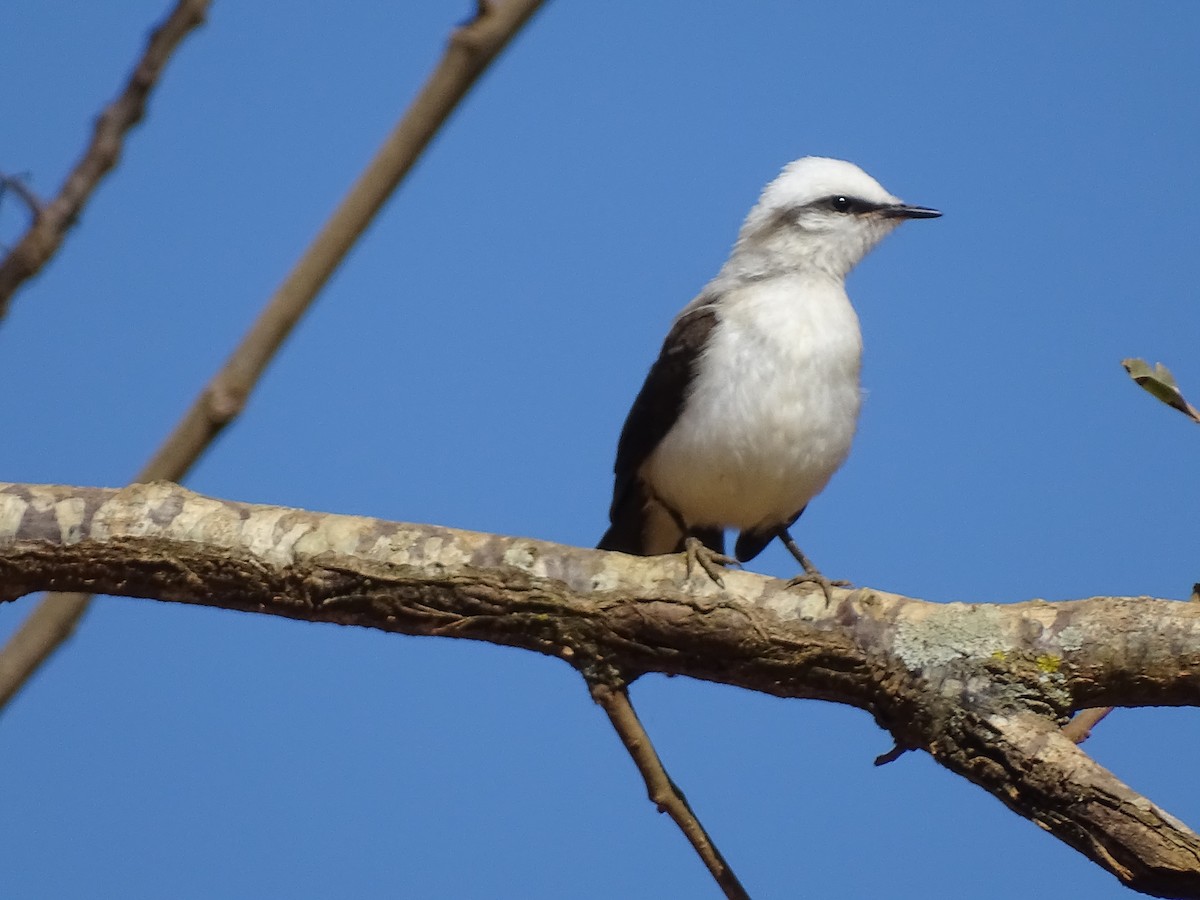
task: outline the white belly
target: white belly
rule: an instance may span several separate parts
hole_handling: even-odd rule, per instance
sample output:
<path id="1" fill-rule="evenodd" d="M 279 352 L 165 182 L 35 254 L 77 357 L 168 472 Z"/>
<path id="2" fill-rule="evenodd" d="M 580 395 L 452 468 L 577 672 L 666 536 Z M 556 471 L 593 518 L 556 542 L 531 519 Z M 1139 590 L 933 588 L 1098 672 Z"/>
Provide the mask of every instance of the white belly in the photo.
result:
<path id="1" fill-rule="evenodd" d="M 642 473 L 657 495 L 681 515 L 689 526 L 723 526 L 741 530 L 786 522 L 822 490 L 849 454 L 861 400 L 859 381 L 861 338 L 857 318 L 842 288 L 783 279 L 752 285 L 722 300 L 719 323 L 714 329 L 680 419 L 646 462 Z"/>

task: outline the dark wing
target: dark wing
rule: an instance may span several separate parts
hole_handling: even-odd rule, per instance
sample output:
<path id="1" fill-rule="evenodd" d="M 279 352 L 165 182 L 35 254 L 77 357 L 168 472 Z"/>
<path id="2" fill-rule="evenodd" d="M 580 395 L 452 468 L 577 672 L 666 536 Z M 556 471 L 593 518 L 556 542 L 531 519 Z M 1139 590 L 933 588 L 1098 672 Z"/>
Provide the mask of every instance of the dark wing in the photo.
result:
<path id="1" fill-rule="evenodd" d="M 647 506 L 651 501 L 640 479 L 635 478 L 618 497 L 615 497 L 610 512 L 610 525 L 597 545 L 597 549 L 616 551 L 636 555 L 646 555 L 645 538 Z"/>
<path id="2" fill-rule="evenodd" d="M 687 312 L 676 320 L 629 413 L 620 436 L 614 468 L 615 480 L 610 515 L 611 526 L 599 543 L 599 548 L 637 554 L 642 552 L 642 532 L 648 494 L 638 476 L 639 470 L 678 419 L 694 374 L 696 362 L 718 317 L 712 305 L 701 305 Z"/>

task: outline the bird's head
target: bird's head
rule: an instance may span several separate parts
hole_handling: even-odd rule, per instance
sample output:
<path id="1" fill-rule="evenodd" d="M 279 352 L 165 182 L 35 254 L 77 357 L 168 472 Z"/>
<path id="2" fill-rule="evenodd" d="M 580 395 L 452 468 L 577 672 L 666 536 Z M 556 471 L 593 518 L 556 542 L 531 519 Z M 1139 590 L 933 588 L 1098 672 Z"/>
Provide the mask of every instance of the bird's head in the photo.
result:
<path id="1" fill-rule="evenodd" d="M 941 213 L 932 209 L 904 204 L 859 167 L 845 161 L 819 157 L 805 157 L 788 164 L 777 178 L 767 185 L 742 227 L 734 253 L 754 268 L 776 274 L 794 271 L 814 270 L 841 279 L 884 237 L 905 219 L 938 217 Z"/>

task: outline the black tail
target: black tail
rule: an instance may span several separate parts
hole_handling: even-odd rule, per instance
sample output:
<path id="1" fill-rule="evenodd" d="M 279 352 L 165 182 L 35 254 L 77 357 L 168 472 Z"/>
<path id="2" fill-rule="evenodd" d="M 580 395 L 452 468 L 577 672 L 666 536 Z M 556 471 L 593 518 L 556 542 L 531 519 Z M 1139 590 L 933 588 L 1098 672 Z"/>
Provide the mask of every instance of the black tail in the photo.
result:
<path id="1" fill-rule="evenodd" d="M 610 511 L 610 526 L 597 545 L 597 549 L 622 552 L 634 555 L 645 555 L 644 542 L 647 496 L 641 481 L 635 481 L 615 500 Z"/>

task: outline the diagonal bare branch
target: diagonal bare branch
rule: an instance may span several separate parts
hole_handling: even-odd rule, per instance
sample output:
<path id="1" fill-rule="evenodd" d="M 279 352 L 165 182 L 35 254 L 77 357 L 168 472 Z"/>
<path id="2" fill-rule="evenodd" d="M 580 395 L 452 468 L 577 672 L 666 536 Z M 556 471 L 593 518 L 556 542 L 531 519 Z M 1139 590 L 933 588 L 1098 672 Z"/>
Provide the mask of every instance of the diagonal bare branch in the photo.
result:
<path id="1" fill-rule="evenodd" d="M 967 728 L 962 720 L 949 729 L 932 751 L 937 761 L 988 789 L 1012 810 L 1029 819 L 1116 875 L 1129 886 L 1156 897 L 1200 897 L 1200 845 L 1194 835 L 1184 841 L 1181 823 L 1130 788 L 1085 753 L 1048 720 L 1020 710 L 994 710 Z M 1136 831 L 1139 840 L 1132 843 L 1124 839 Z"/>
<path id="2" fill-rule="evenodd" d="M 90 142 L 54 199 L 44 204 L 30 204 L 35 213 L 31 226 L 0 263 L 0 320 L 7 314 L 14 293 L 24 282 L 38 273 L 58 249 L 67 233 L 76 223 L 83 208 L 106 174 L 114 168 L 120 158 L 126 134 L 143 118 L 148 100 L 176 48 L 189 33 L 204 22 L 211 0 L 179 0 L 174 10 L 151 34 L 144 52 L 131 73 L 122 92 L 97 119 Z M 21 193 L 28 202 L 32 194 Z"/>
<path id="3" fill-rule="evenodd" d="M 659 810 L 668 814 L 691 844 L 712 876 L 729 900 L 749 900 L 749 896 L 693 811 L 682 792 L 667 773 L 629 698 L 627 687 L 613 687 L 594 680 L 590 685 L 591 696 L 605 712 L 644 780 L 649 798 Z"/>
<path id="4" fill-rule="evenodd" d="M 476 18 L 456 29 L 439 64 L 375 156 L 272 297 L 238 347 L 197 398 L 149 462 L 140 471 L 136 480 L 181 480 L 218 435 L 238 415 L 265 368 L 333 272 L 473 84 L 536 11 L 544 0 L 513 0 L 503 3 L 480 3 Z M 88 606 L 86 595 L 47 597 L 0 652 L 0 707 L 7 703 L 35 671 L 71 633 Z"/>

